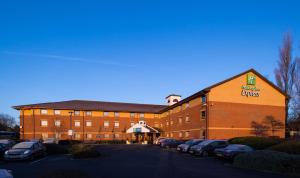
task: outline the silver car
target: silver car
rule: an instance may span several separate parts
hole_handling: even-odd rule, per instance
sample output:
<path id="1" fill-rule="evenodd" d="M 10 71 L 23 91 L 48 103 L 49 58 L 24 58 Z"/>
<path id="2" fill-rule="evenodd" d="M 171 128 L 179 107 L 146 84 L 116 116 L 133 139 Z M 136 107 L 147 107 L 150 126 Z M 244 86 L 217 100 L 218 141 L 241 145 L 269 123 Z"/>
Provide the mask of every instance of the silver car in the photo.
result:
<path id="1" fill-rule="evenodd" d="M 223 148 L 227 146 L 228 144 L 229 143 L 225 140 L 206 140 L 196 145 L 191 147 L 189 151 L 190 154 L 198 155 L 203 156 L 208 156 L 214 154 L 214 150 L 217 148 Z"/>
<path id="2" fill-rule="evenodd" d="M 8 161 L 11 160 L 28 160 L 28 159 L 32 160 L 37 157 L 45 156 L 46 155 L 45 148 L 40 142 L 22 142 L 15 145 L 10 149 L 5 152 L 4 156 L 4 160 Z"/>
<path id="3" fill-rule="evenodd" d="M 202 139 L 193 139 L 188 141 L 187 141 L 184 143 L 177 146 L 177 151 L 182 152 L 186 152 L 184 153 L 188 152 L 191 147 L 200 143 L 204 140 Z"/>

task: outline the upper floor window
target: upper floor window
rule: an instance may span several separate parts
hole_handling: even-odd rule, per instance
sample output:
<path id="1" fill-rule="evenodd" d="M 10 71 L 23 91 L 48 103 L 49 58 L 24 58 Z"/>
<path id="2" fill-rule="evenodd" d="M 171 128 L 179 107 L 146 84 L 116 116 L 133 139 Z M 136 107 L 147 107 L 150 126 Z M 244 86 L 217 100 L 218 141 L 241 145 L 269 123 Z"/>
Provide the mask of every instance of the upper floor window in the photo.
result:
<path id="1" fill-rule="evenodd" d="M 206 112 L 205 111 L 201 111 L 201 119 L 205 119 L 206 117 Z"/>
<path id="2" fill-rule="evenodd" d="M 182 118 L 180 116 L 178 120 L 179 124 L 183 123 L 182 122 Z"/>
<path id="3" fill-rule="evenodd" d="M 173 120 L 172 121 L 171 119 L 170 124 L 173 125 Z"/>
<path id="4" fill-rule="evenodd" d="M 61 113 L 61 111 L 59 110 L 54 110 L 54 114 L 56 115 L 60 115 Z"/>
<path id="5" fill-rule="evenodd" d="M 45 109 L 41 109 L 41 111 L 40 111 L 42 115 L 47 115 L 48 113 L 49 112 Z"/>
<path id="6" fill-rule="evenodd" d="M 109 121 L 104 121 L 104 127 L 109 127 Z"/>
<path id="7" fill-rule="evenodd" d="M 119 117 L 120 113 L 119 115 L 119 112 L 115 112 L 114 115 L 115 117 Z"/>
<path id="8" fill-rule="evenodd" d="M 179 132 L 179 137 L 182 137 L 182 132 Z"/>
<path id="9" fill-rule="evenodd" d="M 202 104 L 206 104 L 207 100 L 206 96 L 202 96 L 201 98 L 202 102 Z"/>
<path id="10" fill-rule="evenodd" d="M 159 127 L 159 123 L 154 123 L 154 127 L 158 128 Z"/>
<path id="11" fill-rule="evenodd" d="M 80 121 L 75 121 L 75 127 L 80 127 Z"/>
<path id="12" fill-rule="evenodd" d="M 158 114 L 154 114 L 154 118 L 159 118 L 159 115 Z"/>
<path id="13" fill-rule="evenodd" d="M 90 121 L 86 121 L 86 125 L 87 127 L 91 127 L 92 126 L 92 122 Z"/>
<path id="14" fill-rule="evenodd" d="M 187 107 L 185 108 L 189 108 L 190 104 L 189 102 L 188 103 L 187 102 L 185 106 Z"/>
<path id="15" fill-rule="evenodd" d="M 48 125 L 48 121 L 46 120 L 41 120 L 41 126 L 43 127 L 47 127 Z"/>
<path id="16" fill-rule="evenodd" d="M 144 118 L 144 113 L 141 113 L 139 114 L 140 118 Z"/>
<path id="17" fill-rule="evenodd" d="M 109 112 L 103 112 L 103 116 L 109 116 Z"/>
<path id="18" fill-rule="evenodd" d="M 91 116 L 92 114 L 92 112 L 91 111 L 87 111 L 85 112 L 86 116 Z"/>
<path id="19" fill-rule="evenodd" d="M 56 127 L 60 127 L 61 125 L 61 121 L 60 120 L 56 120 L 55 123 L 55 124 Z"/>
<path id="20" fill-rule="evenodd" d="M 132 122 L 131 121 L 130 126 L 132 126 L 136 123 Z"/>
<path id="21" fill-rule="evenodd" d="M 114 126 L 117 128 L 119 128 L 119 122 L 117 121 L 115 121 Z"/>
<path id="22" fill-rule="evenodd" d="M 130 113 L 130 117 L 133 118 L 135 117 L 135 113 Z"/>
<path id="23" fill-rule="evenodd" d="M 81 115 L 80 114 L 80 111 L 74 111 L 74 115 L 77 116 Z"/>
<path id="24" fill-rule="evenodd" d="M 185 117 L 185 122 L 190 122 L 190 117 L 188 116 Z"/>

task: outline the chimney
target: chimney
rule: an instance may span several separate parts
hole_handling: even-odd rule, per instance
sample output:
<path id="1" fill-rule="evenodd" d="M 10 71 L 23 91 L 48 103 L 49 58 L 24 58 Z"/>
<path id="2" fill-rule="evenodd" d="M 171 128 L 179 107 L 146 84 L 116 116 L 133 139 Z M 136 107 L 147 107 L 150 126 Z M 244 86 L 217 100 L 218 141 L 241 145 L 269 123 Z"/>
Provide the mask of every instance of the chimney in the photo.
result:
<path id="1" fill-rule="evenodd" d="M 181 100 L 181 96 L 179 95 L 174 94 L 170 94 L 170 95 L 166 97 L 166 101 L 168 106 L 170 106 L 177 103 Z"/>

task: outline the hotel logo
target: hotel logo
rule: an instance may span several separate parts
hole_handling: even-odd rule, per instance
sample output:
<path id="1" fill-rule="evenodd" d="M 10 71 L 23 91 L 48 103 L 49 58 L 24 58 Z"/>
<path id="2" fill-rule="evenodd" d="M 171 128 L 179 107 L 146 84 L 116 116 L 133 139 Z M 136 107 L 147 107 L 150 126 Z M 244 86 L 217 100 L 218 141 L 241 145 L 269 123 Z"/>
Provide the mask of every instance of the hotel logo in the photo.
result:
<path id="1" fill-rule="evenodd" d="M 256 76 L 253 74 L 249 74 L 251 73 L 247 74 L 246 83 L 246 85 L 242 85 L 241 90 L 242 88 L 241 94 L 242 96 L 251 97 L 259 97 L 260 95 L 260 88 L 259 90 L 256 86 Z"/>

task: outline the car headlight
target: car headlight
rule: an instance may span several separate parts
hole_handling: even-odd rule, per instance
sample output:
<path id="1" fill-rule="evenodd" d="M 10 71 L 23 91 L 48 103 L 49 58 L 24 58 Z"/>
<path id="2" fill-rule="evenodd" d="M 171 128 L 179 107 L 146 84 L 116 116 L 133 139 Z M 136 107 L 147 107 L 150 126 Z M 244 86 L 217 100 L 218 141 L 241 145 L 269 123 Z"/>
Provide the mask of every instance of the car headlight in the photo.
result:
<path id="1" fill-rule="evenodd" d="M 26 154 L 28 154 L 32 151 L 28 150 L 27 150 L 23 153 Z"/>
<path id="2" fill-rule="evenodd" d="M 8 154 L 8 150 L 4 152 L 6 153 L 5 154 L 7 155 Z"/>

